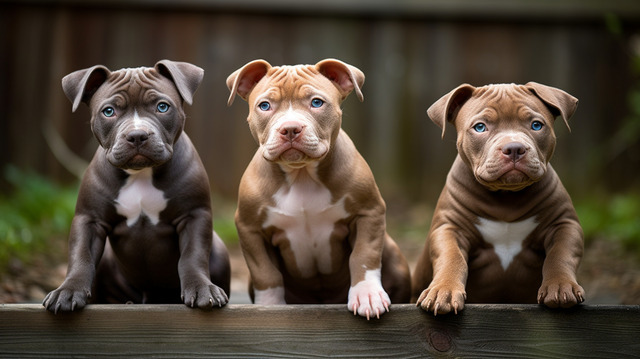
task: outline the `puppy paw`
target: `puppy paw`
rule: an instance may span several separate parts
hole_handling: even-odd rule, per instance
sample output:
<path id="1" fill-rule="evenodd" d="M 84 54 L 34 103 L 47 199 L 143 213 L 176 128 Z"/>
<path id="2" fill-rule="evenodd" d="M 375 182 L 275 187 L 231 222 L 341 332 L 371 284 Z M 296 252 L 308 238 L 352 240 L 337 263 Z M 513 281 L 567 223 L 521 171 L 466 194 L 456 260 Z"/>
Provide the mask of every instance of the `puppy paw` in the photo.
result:
<path id="1" fill-rule="evenodd" d="M 203 308 L 221 307 L 227 304 L 229 300 L 227 295 L 222 289 L 210 282 L 206 282 L 198 284 L 183 287 L 181 298 L 185 305 L 194 308 L 194 307 Z"/>
<path id="2" fill-rule="evenodd" d="M 44 299 L 42 305 L 48 310 L 57 314 L 59 311 L 64 312 L 73 311 L 77 309 L 82 309 L 88 302 L 91 296 L 91 293 L 88 287 L 77 289 L 71 286 L 67 286 L 63 284 L 58 288 L 47 295 Z"/>
<path id="3" fill-rule="evenodd" d="M 416 304 L 418 306 L 427 311 L 433 311 L 434 315 L 441 314 L 446 314 L 452 311 L 456 314 L 463 309 L 466 299 L 466 293 L 463 285 L 456 286 L 446 285 L 435 285 L 432 283 L 429 287 L 422 292 Z"/>
<path id="4" fill-rule="evenodd" d="M 571 281 L 561 281 L 549 280 L 543 282 L 538 292 L 537 300 L 539 304 L 544 304 L 551 308 L 556 308 L 560 307 L 564 308 L 568 308 L 580 303 L 584 302 L 584 294 L 585 292 L 583 288 L 575 282 Z"/>
<path id="5" fill-rule="evenodd" d="M 389 296 L 384 290 L 379 280 L 369 279 L 360 282 L 350 288 L 348 295 L 348 302 L 347 306 L 348 310 L 358 315 L 366 317 L 368 321 L 372 315 L 379 319 L 382 314 L 389 311 L 389 307 L 391 303 Z"/>

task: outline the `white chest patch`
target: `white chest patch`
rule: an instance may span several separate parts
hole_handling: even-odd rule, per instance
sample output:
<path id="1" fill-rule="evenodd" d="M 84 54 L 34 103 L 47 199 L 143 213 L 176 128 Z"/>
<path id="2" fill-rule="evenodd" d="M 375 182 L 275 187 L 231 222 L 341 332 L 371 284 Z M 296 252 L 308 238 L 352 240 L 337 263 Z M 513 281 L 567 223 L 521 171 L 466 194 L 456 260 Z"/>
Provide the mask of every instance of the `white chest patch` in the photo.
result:
<path id="1" fill-rule="evenodd" d="M 298 268 L 303 277 L 310 277 L 318 271 L 324 274 L 331 273 L 332 262 L 329 241 L 335 227 L 336 222 L 349 216 L 344 207 L 344 197 L 334 203 L 331 203 L 332 196 L 329 190 L 311 179 L 296 182 L 291 186 L 283 186 L 273 197 L 276 205 L 268 208 L 267 218 L 262 228 L 273 226 L 285 232 L 286 237 L 289 241 L 291 249 L 295 257 Z"/>
<path id="2" fill-rule="evenodd" d="M 128 171 L 130 175 L 125 184 L 121 189 L 115 203 L 117 213 L 126 217 L 128 226 L 131 226 L 137 222 L 141 215 L 145 215 L 150 221 L 154 225 L 159 222 L 159 215 L 167 207 L 167 200 L 164 196 L 164 192 L 153 186 L 152 181 L 152 168 L 136 171 Z"/>
<path id="3" fill-rule="evenodd" d="M 496 253 L 500 258 L 502 267 L 506 270 L 513 259 L 522 249 L 522 243 L 527 236 L 536 228 L 537 224 L 534 217 L 518 222 L 510 222 L 494 221 L 483 218 L 478 218 L 479 222 L 476 226 L 478 230 L 486 241 L 494 245 L 494 249 Z"/>

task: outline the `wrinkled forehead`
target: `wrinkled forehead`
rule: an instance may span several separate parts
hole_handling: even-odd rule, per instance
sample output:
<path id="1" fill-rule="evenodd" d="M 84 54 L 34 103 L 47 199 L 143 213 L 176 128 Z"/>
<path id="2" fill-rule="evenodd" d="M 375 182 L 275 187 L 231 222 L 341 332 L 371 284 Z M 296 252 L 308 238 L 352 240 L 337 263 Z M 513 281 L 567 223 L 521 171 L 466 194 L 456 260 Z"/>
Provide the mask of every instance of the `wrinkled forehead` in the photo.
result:
<path id="1" fill-rule="evenodd" d="M 500 117 L 514 118 L 539 117 L 552 118 L 551 112 L 549 111 L 541 100 L 524 86 L 512 84 L 501 84 L 497 85 L 491 85 L 478 88 L 474 91 L 473 95 L 463 106 L 459 113 L 467 115 L 464 117 L 473 116 L 480 116 L 492 118 Z"/>
<path id="2" fill-rule="evenodd" d="M 134 98 L 138 96 L 148 94 L 149 92 L 162 93 L 172 96 L 177 96 L 178 92 L 172 81 L 164 76 L 160 75 L 156 69 L 151 67 L 141 67 L 139 68 L 126 68 L 112 72 L 103 84 L 98 89 L 94 97 L 99 99 L 119 94 Z"/>
<path id="3" fill-rule="evenodd" d="M 259 81 L 249 97 L 267 97 L 275 101 L 287 99 L 299 98 L 303 98 L 319 92 L 328 93 L 333 87 L 331 81 L 319 73 L 313 65 L 296 65 L 294 66 L 282 66 L 272 67 L 264 77 Z"/>
<path id="4" fill-rule="evenodd" d="M 138 68 L 127 68 L 112 72 L 111 74 L 105 83 L 105 85 L 117 86 L 140 87 L 153 87 L 164 77 L 159 74 L 155 68 L 147 67 L 140 67 Z"/>

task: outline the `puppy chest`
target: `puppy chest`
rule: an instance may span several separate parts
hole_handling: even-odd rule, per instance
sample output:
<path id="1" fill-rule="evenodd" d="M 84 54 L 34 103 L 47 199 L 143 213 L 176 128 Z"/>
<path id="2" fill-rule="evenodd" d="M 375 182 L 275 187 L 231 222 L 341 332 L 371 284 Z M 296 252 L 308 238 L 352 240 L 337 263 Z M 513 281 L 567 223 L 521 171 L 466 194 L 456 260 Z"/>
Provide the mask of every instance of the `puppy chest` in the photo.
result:
<path id="1" fill-rule="evenodd" d="M 511 222 L 495 221 L 482 218 L 478 218 L 478 223 L 476 227 L 485 241 L 490 243 L 494 246 L 494 250 L 500 259 L 502 267 L 506 270 L 512 261 L 514 257 L 518 255 L 522 250 L 522 243 L 538 225 L 533 216 L 525 220 L 517 222 Z"/>
<path id="2" fill-rule="evenodd" d="M 327 274 L 332 272 L 332 265 L 340 253 L 332 252 L 331 239 L 340 236 L 346 237 L 348 230 L 346 225 L 341 221 L 349 217 L 344 205 L 345 197 L 333 203 L 330 191 L 324 187 L 315 183 L 306 183 L 280 189 L 274 196 L 274 205 L 267 208 L 267 218 L 262 228 L 276 227 L 277 231 L 271 240 L 273 245 L 280 247 L 286 266 L 295 266 L 297 270 L 304 277 L 312 276 L 318 273 Z M 293 256 L 295 263 L 288 263 L 287 255 Z"/>
<path id="3" fill-rule="evenodd" d="M 121 189 L 115 202 L 116 212 L 125 217 L 128 226 L 132 226 L 143 216 L 147 217 L 152 224 L 156 225 L 159 221 L 160 213 L 167 207 L 167 200 L 164 195 L 164 192 L 153 186 L 152 179 L 152 171 L 151 168 L 131 173 L 125 184 Z"/>

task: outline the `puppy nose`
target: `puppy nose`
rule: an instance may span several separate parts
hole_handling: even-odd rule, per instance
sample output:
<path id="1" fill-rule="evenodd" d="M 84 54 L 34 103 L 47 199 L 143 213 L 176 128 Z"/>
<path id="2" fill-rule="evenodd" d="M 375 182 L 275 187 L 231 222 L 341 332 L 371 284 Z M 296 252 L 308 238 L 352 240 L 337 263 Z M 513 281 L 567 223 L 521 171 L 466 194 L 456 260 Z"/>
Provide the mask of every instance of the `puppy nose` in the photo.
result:
<path id="1" fill-rule="evenodd" d="M 502 149 L 502 153 L 506 156 L 510 158 L 513 162 L 517 162 L 525 155 L 527 151 L 525 146 L 521 143 L 517 142 L 510 142 L 505 145 Z"/>
<path id="2" fill-rule="evenodd" d="M 142 130 L 133 130 L 126 134 L 126 139 L 129 143 L 133 145 L 138 146 L 142 145 L 149 138 L 149 134 L 146 131 Z"/>
<path id="3" fill-rule="evenodd" d="M 303 131 L 305 127 L 304 125 L 298 122 L 297 122 L 289 121 L 291 122 L 286 122 L 282 124 L 279 130 L 279 133 L 286 138 L 290 140 L 292 140 L 299 136 Z"/>

